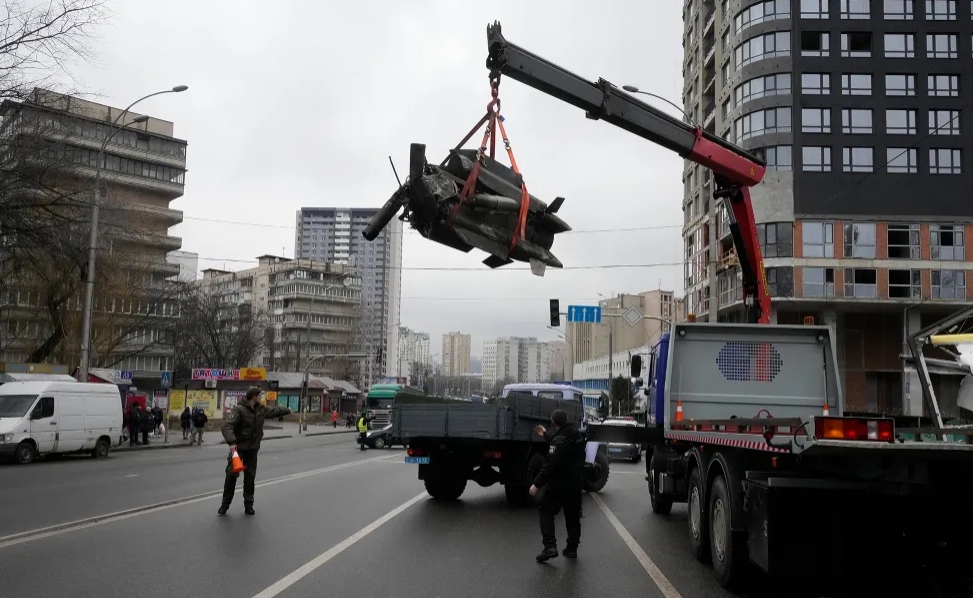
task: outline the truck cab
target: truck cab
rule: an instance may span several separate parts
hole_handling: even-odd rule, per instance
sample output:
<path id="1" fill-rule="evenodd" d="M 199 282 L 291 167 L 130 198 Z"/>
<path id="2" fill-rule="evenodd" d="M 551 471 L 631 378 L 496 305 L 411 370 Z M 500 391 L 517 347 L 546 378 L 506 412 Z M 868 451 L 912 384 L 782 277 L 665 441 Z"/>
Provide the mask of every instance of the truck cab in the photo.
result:
<path id="1" fill-rule="evenodd" d="M 365 404 L 371 418 L 369 425 L 369 430 L 382 429 L 391 424 L 391 412 L 395 395 L 406 387 L 401 384 L 373 384 L 368 391 Z"/>

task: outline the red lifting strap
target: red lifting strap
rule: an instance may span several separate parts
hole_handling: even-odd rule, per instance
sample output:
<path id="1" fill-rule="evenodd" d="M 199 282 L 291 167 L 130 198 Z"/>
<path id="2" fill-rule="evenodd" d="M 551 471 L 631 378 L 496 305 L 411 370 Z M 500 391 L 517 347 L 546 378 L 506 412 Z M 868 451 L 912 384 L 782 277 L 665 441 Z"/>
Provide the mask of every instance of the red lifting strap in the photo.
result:
<path id="1" fill-rule="evenodd" d="M 474 194 L 483 156 L 487 150 L 487 143 L 489 139 L 489 158 L 495 159 L 496 136 L 494 132 L 498 127 L 504 143 L 512 169 L 516 174 L 521 174 L 512 150 L 500 113 L 500 102 L 498 96 L 497 81 L 491 83 L 492 98 L 487 107 L 487 112 L 454 149 L 459 149 L 468 142 L 483 125 L 487 125 L 480 144 L 476 160 L 459 194 L 459 200 L 446 221 L 451 222 L 464 202 Z M 529 194 L 522 177 L 521 192 L 521 204 L 509 251 L 513 251 L 519 241 L 525 238 L 526 219 L 529 207 Z"/>

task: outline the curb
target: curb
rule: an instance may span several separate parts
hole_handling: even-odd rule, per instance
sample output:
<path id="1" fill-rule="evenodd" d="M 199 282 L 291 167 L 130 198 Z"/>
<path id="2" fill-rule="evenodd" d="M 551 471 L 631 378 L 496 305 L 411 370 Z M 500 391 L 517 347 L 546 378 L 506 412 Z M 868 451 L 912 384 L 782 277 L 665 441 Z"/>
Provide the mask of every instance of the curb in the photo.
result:
<path id="1" fill-rule="evenodd" d="M 195 445 L 186 444 L 151 444 L 147 446 L 133 447 L 116 447 L 111 450 L 111 452 L 135 452 L 153 450 L 189 448 Z M 261 441 L 264 442 L 279 439 L 288 439 L 294 437 L 291 435 L 284 435 L 280 436 L 263 437 Z M 227 443 L 223 440 L 221 440 L 215 444 L 218 445 L 224 445 Z"/>
<path id="2" fill-rule="evenodd" d="M 343 430 L 335 432 L 312 432 L 306 433 L 300 436 L 306 437 L 323 436 L 328 436 L 333 435 L 357 433 L 357 430 Z"/>

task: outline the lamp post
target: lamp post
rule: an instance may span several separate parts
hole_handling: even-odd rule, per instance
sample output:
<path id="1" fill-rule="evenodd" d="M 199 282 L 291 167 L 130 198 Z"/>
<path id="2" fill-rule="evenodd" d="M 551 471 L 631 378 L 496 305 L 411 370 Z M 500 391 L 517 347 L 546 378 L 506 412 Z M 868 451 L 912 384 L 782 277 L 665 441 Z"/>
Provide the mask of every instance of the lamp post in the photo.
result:
<path id="1" fill-rule="evenodd" d="M 109 130 L 100 146 L 97 158 L 95 178 L 95 188 L 92 204 L 88 259 L 85 288 L 85 297 L 82 330 L 82 348 L 79 380 L 87 383 L 90 365 L 92 317 L 98 231 L 99 210 L 101 199 L 101 181 L 105 150 L 108 143 L 120 130 L 128 125 L 147 121 L 149 117 L 144 115 L 136 117 L 130 122 L 119 127 L 119 122 L 135 105 L 144 100 L 155 96 L 170 93 L 177 93 L 187 90 L 188 86 L 180 85 L 167 90 L 156 92 L 145 96 L 133 102 L 118 115 L 110 125 Z"/>

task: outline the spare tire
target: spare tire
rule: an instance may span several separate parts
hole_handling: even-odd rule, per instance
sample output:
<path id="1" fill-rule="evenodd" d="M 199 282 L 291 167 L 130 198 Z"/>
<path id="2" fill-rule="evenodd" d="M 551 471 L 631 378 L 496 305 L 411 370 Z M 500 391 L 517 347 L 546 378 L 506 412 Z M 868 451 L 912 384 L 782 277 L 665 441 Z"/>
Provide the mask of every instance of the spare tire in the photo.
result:
<path id="1" fill-rule="evenodd" d="M 586 468 L 584 482 L 584 490 L 591 492 L 599 492 L 606 486 L 609 476 L 609 469 L 610 465 L 608 456 L 600 451 L 596 454 L 594 466 Z"/>

